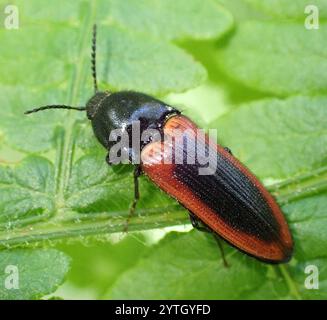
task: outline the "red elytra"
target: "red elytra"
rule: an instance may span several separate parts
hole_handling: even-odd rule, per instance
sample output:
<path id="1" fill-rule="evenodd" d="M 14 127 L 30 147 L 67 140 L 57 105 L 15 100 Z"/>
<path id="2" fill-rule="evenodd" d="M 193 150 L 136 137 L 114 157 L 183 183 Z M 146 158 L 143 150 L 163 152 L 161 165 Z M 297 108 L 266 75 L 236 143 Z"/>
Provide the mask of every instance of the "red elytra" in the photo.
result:
<path id="1" fill-rule="evenodd" d="M 191 166 L 187 164 L 166 164 L 171 156 L 165 143 L 171 144 L 172 148 L 178 148 L 183 146 L 174 145 L 170 142 L 153 142 L 145 146 L 141 155 L 143 171 L 157 186 L 173 197 L 213 231 L 234 246 L 242 251 L 263 261 L 273 263 L 287 262 L 292 257 L 293 245 L 292 238 L 286 221 L 278 205 L 275 200 L 256 177 L 238 160 L 221 146 L 209 141 L 208 136 L 196 132 L 197 126 L 185 116 L 178 115 L 167 119 L 163 129 L 165 134 L 170 135 L 176 129 L 193 133 L 199 143 L 206 144 L 208 148 L 212 148 L 218 156 L 218 166 L 213 175 L 204 177 L 199 176 L 194 169 L 196 165 Z"/>

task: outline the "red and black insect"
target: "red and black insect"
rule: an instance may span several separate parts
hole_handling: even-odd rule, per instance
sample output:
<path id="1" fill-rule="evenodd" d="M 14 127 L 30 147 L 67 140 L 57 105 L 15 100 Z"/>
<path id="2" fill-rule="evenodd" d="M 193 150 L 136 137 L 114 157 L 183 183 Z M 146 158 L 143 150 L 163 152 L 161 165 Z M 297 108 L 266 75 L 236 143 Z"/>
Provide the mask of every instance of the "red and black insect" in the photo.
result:
<path id="1" fill-rule="evenodd" d="M 131 91 L 116 92 L 98 91 L 96 76 L 96 27 L 94 26 L 92 45 L 92 70 L 95 93 L 87 103 L 85 107 L 74 107 L 63 105 L 49 105 L 25 112 L 30 113 L 53 108 L 86 110 L 87 116 L 91 123 L 96 137 L 108 152 L 114 143 L 109 140 L 110 132 L 114 129 L 120 129 L 124 128 L 128 131 L 137 119 L 140 123 L 140 130 L 155 129 L 168 137 L 175 128 L 185 132 L 197 139 L 197 143 L 214 154 L 217 165 L 212 175 L 198 175 L 198 169 L 199 165 L 196 161 L 192 164 L 168 164 L 164 161 L 169 155 L 165 152 L 164 141 L 151 141 L 141 144 L 141 163 L 135 165 L 134 176 L 135 196 L 131 208 L 130 215 L 134 212 L 139 195 L 138 182 L 138 177 L 143 173 L 156 185 L 175 199 L 189 211 L 192 224 L 196 228 L 209 231 L 223 239 L 240 250 L 262 261 L 270 263 L 281 263 L 289 261 L 292 255 L 293 247 L 292 238 L 286 221 L 277 203 L 256 177 L 239 161 L 234 157 L 229 149 L 209 141 L 207 135 L 198 133 L 196 124 L 186 117 L 179 111 L 163 102 L 145 94 Z M 133 163 L 133 146 L 129 146 L 130 162 Z M 174 149 L 182 148 L 182 145 L 174 145 Z M 113 165 L 107 155 L 108 164 Z"/>

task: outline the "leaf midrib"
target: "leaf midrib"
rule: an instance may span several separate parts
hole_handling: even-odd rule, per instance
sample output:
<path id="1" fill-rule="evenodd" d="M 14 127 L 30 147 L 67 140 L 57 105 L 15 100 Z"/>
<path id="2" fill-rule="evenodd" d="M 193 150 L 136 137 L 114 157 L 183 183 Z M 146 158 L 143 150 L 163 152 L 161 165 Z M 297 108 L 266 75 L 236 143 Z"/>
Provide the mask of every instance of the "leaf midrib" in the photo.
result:
<path id="1" fill-rule="evenodd" d="M 72 168 L 72 160 L 74 156 L 74 150 L 75 138 L 73 133 L 75 127 L 76 119 L 71 110 L 68 114 L 67 119 L 63 127 L 65 132 L 61 138 L 62 147 L 60 151 L 56 165 L 58 174 L 56 178 L 55 187 L 58 196 L 57 199 L 56 206 L 60 208 L 65 201 L 65 192 L 68 186 Z M 78 100 L 78 95 L 81 88 L 81 83 L 85 70 L 85 49 L 87 48 L 88 40 L 92 24 L 95 13 L 95 1 L 93 0 L 91 6 L 91 12 L 90 16 L 85 18 L 85 22 L 81 27 L 83 33 L 80 48 L 80 54 L 77 60 L 76 76 L 72 87 L 71 96 L 69 100 L 69 105 L 75 106 Z"/>

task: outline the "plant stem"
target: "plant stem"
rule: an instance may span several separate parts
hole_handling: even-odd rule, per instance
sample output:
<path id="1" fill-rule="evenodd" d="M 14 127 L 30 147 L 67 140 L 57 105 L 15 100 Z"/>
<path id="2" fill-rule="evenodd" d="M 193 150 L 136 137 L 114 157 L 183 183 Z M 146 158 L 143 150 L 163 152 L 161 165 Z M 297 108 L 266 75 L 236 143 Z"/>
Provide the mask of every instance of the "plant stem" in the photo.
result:
<path id="1" fill-rule="evenodd" d="M 295 283 L 294 282 L 289 273 L 286 266 L 284 265 L 280 265 L 278 266 L 288 286 L 290 294 L 298 300 L 301 300 L 302 298 Z"/>

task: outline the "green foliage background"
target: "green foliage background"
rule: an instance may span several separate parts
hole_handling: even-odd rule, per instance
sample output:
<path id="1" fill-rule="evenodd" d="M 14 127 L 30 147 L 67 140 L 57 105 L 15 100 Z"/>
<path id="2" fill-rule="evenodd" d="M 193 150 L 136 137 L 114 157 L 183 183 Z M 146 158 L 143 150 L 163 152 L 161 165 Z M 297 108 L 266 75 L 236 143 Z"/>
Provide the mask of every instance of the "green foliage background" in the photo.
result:
<path id="1" fill-rule="evenodd" d="M 5 267 L 10 264 L 17 265 L 20 271 L 20 289 L 8 290 L 0 285 L 0 298 L 5 299 L 33 299 L 45 297 L 116 299 L 166 298 L 177 299 L 300 299 L 327 298 L 327 62 L 325 50 L 327 35 L 327 8 L 324 0 L 309 1 L 320 9 L 320 30 L 308 30 L 304 28 L 306 1 L 268 0 L 127 0 L 68 1 L 13 0 L 20 12 L 20 29 L 13 30 L 0 29 L 0 244 L 0 284 L 5 281 Z M 90 72 L 90 50 L 91 28 L 95 21 L 98 25 L 98 62 L 100 88 L 114 90 L 131 89 L 153 94 L 177 106 L 204 128 L 218 128 L 220 143 L 228 146 L 268 187 L 281 205 L 294 235 L 295 256 L 287 266 L 269 266 L 252 259 L 224 244 L 230 268 L 223 268 L 219 251 L 211 236 L 190 230 L 187 212 L 143 177 L 141 183 L 142 198 L 135 217 L 131 221 L 129 229 L 135 232 L 125 236 L 115 233 L 123 228 L 132 196 L 132 172 L 129 166 L 108 167 L 104 162 L 105 152 L 97 144 L 84 114 L 63 111 L 45 112 L 29 117 L 23 116 L 23 111 L 35 106 L 57 103 L 83 105 L 92 94 L 92 84 Z M 305 267 L 312 263 L 319 268 L 319 290 L 305 290 Z M 5 20 L 4 7 L 8 2 L 0 0 L 0 19 Z"/>

